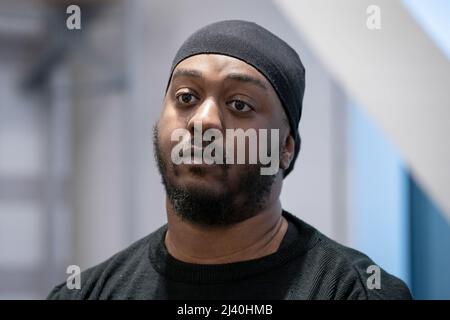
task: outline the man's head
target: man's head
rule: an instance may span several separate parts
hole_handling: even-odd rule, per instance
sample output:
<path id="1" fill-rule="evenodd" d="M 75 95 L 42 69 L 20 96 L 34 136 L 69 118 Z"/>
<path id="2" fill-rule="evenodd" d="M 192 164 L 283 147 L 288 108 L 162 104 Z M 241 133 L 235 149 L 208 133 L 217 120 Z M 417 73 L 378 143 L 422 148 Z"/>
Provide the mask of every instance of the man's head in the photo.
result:
<path id="1" fill-rule="evenodd" d="M 283 41 L 258 25 L 242 21 L 225 21 L 207 26 L 193 34 L 180 48 L 174 60 L 160 118 L 154 129 L 155 154 L 169 200 L 176 213 L 191 222 L 211 226 L 230 225 L 251 217 L 279 197 L 283 178 L 292 168 L 300 146 L 300 140 L 297 128 L 300 117 L 304 85 L 304 69 L 297 54 Z M 172 140 L 172 133 L 183 128 L 190 136 L 201 135 L 211 129 L 223 135 L 224 143 L 219 144 L 220 138 L 214 142 L 223 147 L 224 164 L 174 164 L 173 151 L 178 142 Z M 252 148 L 250 139 L 245 139 L 244 164 L 230 163 L 225 160 L 229 152 L 225 143 L 231 129 L 241 129 L 245 132 L 266 130 L 270 133 L 265 138 L 268 148 L 268 154 L 276 155 L 279 168 L 275 174 L 267 175 L 261 174 L 262 163 L 249 161 Z M 258 136 L 255 151 L 260 156 L 262 136 Z M 189 137 L 189 151 L 196 144 Z M 232 148 L 235 155 L 240 152 L 235 144 Z M 205 150 L 206 144 L 202 141 L 198 149 Z M 276 130 L 279 135 L 271 136 L 271 131 Z M 281 55 L 274 59 L 276 50 Z"/>

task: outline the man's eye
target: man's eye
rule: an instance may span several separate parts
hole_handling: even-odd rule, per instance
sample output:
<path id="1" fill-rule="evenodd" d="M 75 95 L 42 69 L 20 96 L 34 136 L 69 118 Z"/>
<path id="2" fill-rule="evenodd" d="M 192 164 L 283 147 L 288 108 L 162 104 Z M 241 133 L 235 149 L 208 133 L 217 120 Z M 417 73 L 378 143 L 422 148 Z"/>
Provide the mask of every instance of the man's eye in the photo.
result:
<path id="1" fill-rule="evenodd" d="M 252 110 L 253 109 L 249 104 L 244 102 L 240 100 L 234 100 L 229 103 L 229 104 L 235 111 L 240 112 L 247 112 Z"/>
<path id="2" fill-rule="evenodd" d="M 197 101 L 197 99 L 193 94 L 187 93 L 181 93 L 176 96 L 177 101 L 181 103 L 182 104 L 191 104 Z"/>

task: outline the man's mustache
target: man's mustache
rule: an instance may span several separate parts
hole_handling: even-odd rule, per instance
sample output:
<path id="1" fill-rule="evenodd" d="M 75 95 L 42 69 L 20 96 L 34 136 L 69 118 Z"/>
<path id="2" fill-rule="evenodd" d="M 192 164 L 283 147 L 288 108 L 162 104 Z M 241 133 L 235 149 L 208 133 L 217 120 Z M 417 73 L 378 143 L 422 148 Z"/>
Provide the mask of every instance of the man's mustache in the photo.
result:
<path id="1" fill-rule="evenodd" d="M 193 136 L 189 130 L 182 128 L 178 128 L 173 131 L 171 135 L 171 141 L 177 141 L 173 147 L 171 153 L 171 159 L 174 164 L 192 164 L 192 160 L 197 164 L 258 164 L 258 160 L 262 166 L 260 168 L 262 175 L 272 175 L 277 173 L 279 169 L 279 133 L 278 129 L 267 129 L 263 128 L 258 130 L 251 128 L 244 130 L 239 128 L 235 129 L 226 129 L 225 138 L 221 131 L 211 128 L 203 132 L 201 123 L 195 123 Z"/>
<path id="2" fill-rule="evenodd" d="M 217 150 L 221 150 L 223 157 L 223 165 L 226 161 L 226 151 L 223 145 L 223 141 L 220 139 L 212 139 L 212 141 L 194 141 L 193 137 L 190 139 L 184 139 L 183 137 L 180 153 L 179 151 L 180 156 L 188 154 L 195 157 L 196 152 L 204 157 L 207 153 L 204 152 L 207 147 L 212 148 L 211 155 L 213 158 L 215 155 Z M 198 143 L 195 142 L 200 142 L 200 146 Z"/>

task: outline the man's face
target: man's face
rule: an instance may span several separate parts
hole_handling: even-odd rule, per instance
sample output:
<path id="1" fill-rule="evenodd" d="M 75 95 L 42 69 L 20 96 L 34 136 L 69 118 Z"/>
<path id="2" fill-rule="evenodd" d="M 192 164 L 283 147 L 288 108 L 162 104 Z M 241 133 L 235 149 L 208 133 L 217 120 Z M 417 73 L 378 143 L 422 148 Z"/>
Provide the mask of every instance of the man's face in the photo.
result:
<path id="1" fill-rule="evenodd" d="M 179 141 L 172 141 L 171 136 L 176 129 L 186 129 L 193 137 L 196 125 L 201 124 L 200 136 L 208 129 L 218 129 L 226 140 L 226 129 L 257 129 L 268 129 L 279 129 L 278 152 L 282 149 L 285 138 L 289 133 L 289 129 L 284 118 L 284 111 L 276 93 L 266 78 L 253 67 L 235 58 L 213 54 L 201 54 L 182 60 L 174 70 L 164 102 L 163 110 L 155 130 L 155 152 L 158 163 L 169 198 L 178 211 L 206 211 L 210 205 L 215 204 L 217 213 L 205 212 L 201 215 L 211 218 L 204 221 L 194 221 L 205 219 L 200 217 L 192 217 L 196 212 L 187 213 L 185 217 L 195 222 L 206 224 L 229 224 L 244 220 L 255 213 L 247 207 L 250 201 L 252 207 L 260 209 L 271 195 L 272 185 L 277 178 L 282 179 L 282 172 L 268 176 L 260 175 L 261 164 L 248 164 L 249 139 L 246 139 L 245 164 L 206 164 L 174 164 L 170 154 Z M 225 211 L 217 215 L 218 206 L 222 206 Z M 248 212 L 229 213 L 235 210 Z M 240 151 L 235 145 L 235 154 Z M 206 201 L 203 206 L 199 202 Z M 269 153 L 271 148 L 268 141 Z M 256 148 L 259 152 L 259 143 Z M 203 147 L 209 143 L 204 142 Z"/>

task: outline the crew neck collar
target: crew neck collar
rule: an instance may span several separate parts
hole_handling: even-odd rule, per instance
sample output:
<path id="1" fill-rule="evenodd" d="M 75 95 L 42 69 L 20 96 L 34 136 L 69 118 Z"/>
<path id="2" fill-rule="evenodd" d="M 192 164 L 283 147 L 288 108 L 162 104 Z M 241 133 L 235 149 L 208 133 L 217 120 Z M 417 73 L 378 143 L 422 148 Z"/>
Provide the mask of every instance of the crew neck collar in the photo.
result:
<path id="1" fill-rule="evenodd" d="M 238 262 L 222 264 L 197 264 L 184 262 L 177 259 L 168 253 L 164 240 L 167 229 L 167 223 L 155 232 L 150 238 L 149 258 L 152 265 L 157 272 L 166 277 L 175 281 L 201 283 L 217 283 L 243 279 L 264 273 L 285 264 L 301 255 L 315 245 L 319 238 L 313 228 L 298 218 L 283 209 L 282 215 L 296 228 L 296 236 L 294 240 L 274 253 L 260 258 Z"/>

